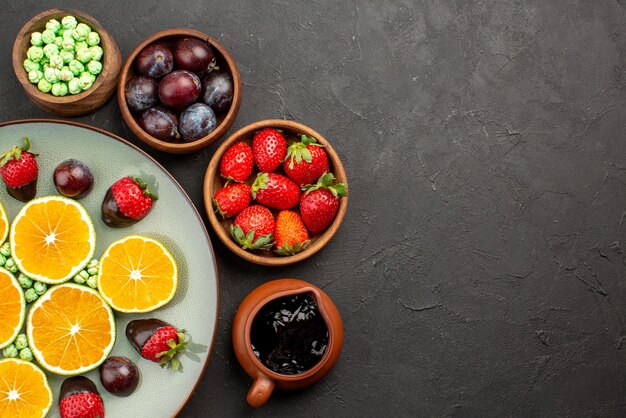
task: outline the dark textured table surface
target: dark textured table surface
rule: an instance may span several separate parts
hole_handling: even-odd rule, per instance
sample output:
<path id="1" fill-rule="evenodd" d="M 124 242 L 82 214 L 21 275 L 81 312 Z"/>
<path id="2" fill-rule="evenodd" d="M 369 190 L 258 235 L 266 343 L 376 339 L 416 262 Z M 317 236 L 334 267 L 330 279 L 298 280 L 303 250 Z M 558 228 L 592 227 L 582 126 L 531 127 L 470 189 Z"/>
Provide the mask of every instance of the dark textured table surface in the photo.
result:
<path id="1" fill-rule="evenodd" d="M 269 268 L 248 264 L 230 253 L 211 233 L 220 272 L 221 316 L 212 359 L 201 383 L 182 416 L 383 416 L 626 415 L 626 236 L 626 4 L 623 0 L 573 1 L 286 1 L 191 1 L 63 2 L 22 0 L 4 3 L 0 19 L 3 35 L 0 40 L 0 120 L 51 116 L 31 104 L 13 76 L 10 57 L 13 39 L 22 24 L 39 11 L 58 6 L 81 8 L 96 17 L 115 37 L 125 57 L 139 41 L 162 28 L 181 27 L 197 28 L 220 39 L 236 58 L 243 77 L 243 105 L 232 130 L 265 118 L 291 118 L 314 127 L 331 141 L 344 161 L 350 184 L 350 205 L 343 226 L 327 247 L 304 263 L 286 268 Z M 323 382 L 300 393 L 275 393 L 268 404 L 256 412 L 244 403 L 251 380 L 237 364 L 230 339 L 232 317 L 241 299 L 260 283 L 280 277 L 299 277 L 322 287 L 334 300 L 344 319 L 345 343 L 340 361 Z M 215 145 L 194 155 L 172 156 L 148 149 L 179 181 L 203 214 L 201 184 Z M 142 146 L 123 124 L 115 98 L 95 114 L 76 120 L 108 130 Z"/>

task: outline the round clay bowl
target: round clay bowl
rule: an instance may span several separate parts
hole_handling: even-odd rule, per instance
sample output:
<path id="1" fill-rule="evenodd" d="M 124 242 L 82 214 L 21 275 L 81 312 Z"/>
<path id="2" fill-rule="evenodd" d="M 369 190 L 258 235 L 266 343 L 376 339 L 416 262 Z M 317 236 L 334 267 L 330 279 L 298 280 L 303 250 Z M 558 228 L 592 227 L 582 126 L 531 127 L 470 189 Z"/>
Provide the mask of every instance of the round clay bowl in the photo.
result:
<path id="1" fill-rule="evenodd" d="M 289 143 L 297 139 L 297 135 L 304 134 L 315 137 L 319 143 L 323 145 L 329 160 L 329 169 L 335 176 L 336 182 L 348 185 L 345 170 L 337 153 L 330 144 L 321 134 L 309 127 L 300 123 L 287 120 L 273 119 L 259 121 L 246 126 L 234 133 L 223 142 L 212 157 L 205 175 L 203 192 L 205 207 L 210 223 L 219 238 L 229 249 L 242 258 L 253 263 L 270 266 L 280 266 L 293 264 L 308 258 L 323 248 L 339 229 L 347 210 L 348 196 L 342 197 L 336 217 L 329 227 L 320 234 L 310 237 L 310 244 L 300 253 L 289 256 L 280 256 L 271 251 L 248 251 L 241 248 L 231 237 L 230 228 L 233 219 L 223 220 L 215 214 L 212 205 L 212 199 L 216 192 L 224 186 L 224 180 L 219 173 L 219 167 L 222 156 L 228 148 L 237 142 L 242 141 L 251 145 L 254 134 L 265 128 L 275 128 L 283 131 Z M 255 169 L 249 179 L 251 185 L 259 170 Z M 272 209 L 275 217 L 278 212 Z"/>
<path id="2" fill-rule="evenodd" d="M 155 33 L 140 43 L 129 55 L 122 68 L 117 89 L 118 102 L 123 119 L 132 132 L 141 140 L 152 147 L 164 152 L 175 154 L 181 154 L 193 152 L 206 147 L 218 140 L 225 134 L 236 119 L 241 104 L 242 90 L 240 73 L 233 57 L 223 45 L 214 38 L 199 31 L 188 29 L 170 29 Z M 153 43 L 158 43 L 171 48 L 176 40 L 183 37 L 195 37 L 208 42 L 215 52 L 220 70 L 230 73 L 233 81 L 234 89 L 233 100 L 229 109 L 225 111 L 216 113 L 217 123 L 215 130 L 206 136 L 191 142 L 177 143 L 163 141 L 147 133 L 138 123 L 139 114 L 132 113 L 127 105 L 125 97 L 125 86 L 137 73 L 135 69 L 135 60 L 143 48 Z"/>
<path id="3" fill-rule="evenodd" d="M 103 106 L 111 97 L 114 93 L 117 85 L 121 64 L 121 55 L 117 44 L 113 38 L 99 22 L 89 15 L 81 11 L 69 9 L 51 9 L 38 14 L 26 23 L 19 32 L 14 43 L 12 54 L 13 69 L 20 83 L 31 100 L 37 105 L 47 111 L 63 116 L 75 117 L 91 113 Z M 44 30 L 46 22 L 52 19 L 60 20 L 67 15 L 74 15 L 78 22 L 87 24 L 100 35 L 102 48 L 104 52 L 102 60 L 103 69 L 90 89 L 76 95 L 69 94 L 59 98 L 49 93 L 43 93 L 38 90 L 36 85 L 31 83 L 28 79 L 28 75 L 23 67 L 23 63 L 26 58 L 27 51 L 30 46 L 30 35 L 34 32 Z"/>
<path id="4" fill-rule="evenodd" d="M 252 291 L 241 303 L 234 317 L 232 332 L 233 347 L 238 360 L 248 375 L 253 378 L 254 382 L 247 396 L 247 400 L 250 405 L 256 407 L 262 406 L 269 398 L 274 388 L 285 390 L 299 390 L 314 384 L 325 376 L 332 368 L 338 360 L 343 344 L 343 327 L 341 317 L 335 305 L 327 294 L 317 287 L 305 281 L 297 279 L 280 279 L 265 283 Z M 253 351 L 250 334 L 253 321 L 260 309 L 273 300 L 283 297 L 298 294 L 308 294 L 314 299 L 328 329 L 329 340 L 325 353 L 316 365 L 300 374 L 290 375 L 279 374 L 266 367 L 256 356 Z"/>

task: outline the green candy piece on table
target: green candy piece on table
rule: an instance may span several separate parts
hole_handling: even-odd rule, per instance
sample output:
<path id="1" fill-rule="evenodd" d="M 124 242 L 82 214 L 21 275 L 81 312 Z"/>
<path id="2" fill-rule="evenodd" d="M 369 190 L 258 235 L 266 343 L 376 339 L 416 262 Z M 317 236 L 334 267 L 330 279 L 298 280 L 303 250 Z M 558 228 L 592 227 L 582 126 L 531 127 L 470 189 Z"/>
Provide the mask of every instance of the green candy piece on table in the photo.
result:
<path id="1" fill-rule="evenodd" d="M 90 73 L 94 75 L 101 73 L 103 67 L 101 63 L 97 61 L 91 61 L 87 64 L 87 68 Z"/>
<path id="2" fill-rule="evenodd" d="M 59 80 L 60 70 L 55 68 L 49 67 L 51 68 L 46 69 L 44 73 L 44 76 L 45 80 L 52 84 L 59 82 Z"/>
<path id="3" fill-rule="evenodd" d="M 69 62 L 68 66 L 69 68 L 76 77 L 80 76 L 85 70 L 84 65 L 79 61 L 75 59 Z"/>
<path id="4" fill-rule="evenodd" d="M 74 281 L 78 284 L 84 284 L 88 278 L 89 277 L 87 273 L 87 278 L 83 277 L 80 273 L 75 276 L 74 277 Z M 77 80 L 78 83 L 78 79 L 73 79 L 76 80 Z M 81 273 L 83 272 L 82 270 Z M 82 92 L 82 89 L 81 90 Z"/>
<path id="5" fill-rule="evenodd" d="M 97 276 L 90 276 L 88 280 L 87 281 L 87 285 L 92 288 L 95 289 L 97 288 Z"/>
<path id="6" fill-rule="evenodd" d="M 103 53 L 103 49 L 99 46 L 96 45 L 89 48 L 91 55 L 91 59 L 95 61 L 99 61 L 102 59 Z"/>
<path id="7" fill-rule="evenodd" d="M 10 345 L 4 348 L 2 352 L 4 357 L 7 358 L 14 358 L 18 357 L 18 351 L 14 344 L 10 344 Z"/>
<path id="8" fill-rule="evenodd" d="M 68 87 L 69 93 L 74 95 L 82 92 L 82 88 L 80 86 L 79 79 L 77 78 L 72 78 L 68 83 Z"/>
<path id="9" fill-rule="evenodd" d="M 50 67 L 60 70 L 64 65 L 64 61 L 62 57 L 58 54 L 51 57 L 50 58 Z"/>
<path id="10" fill-rule="evenodd" d="M 86 71 L 79 76 L 79 85 L 81 86 L 82 90 L 87 90 L 91 88 L 96 77 L 92 74 Z"/>
<path id="11" fill-rule="evenodd" d="M 55 33 L 60 30 L 61 26 L 61 24 L 58 20 L 54 19 L 52 19 L 48 21 L 45 26 L 46 28 L 46 30 L 50 30 L 51 32 Z"/>
<path id="12" fill-rule="evenodd" d="M 62 47 L 64 50 L 74 53 L 75 43 L 74 39 L 70 37 L 63 40 Z"/>
<path id="13" fill-rule="evenodd" d="M 28 72 L 40 70 L 42 69 L 40 63 L 37 63 L 27 58 L 27 59 L 24 60 L 23 65 L 24 69 Z"/>
<path id="14" fill-rule="evenodd" d="M 43 45 L 42 34 L 41 32 L 33 32 L 31 35 L 30 41 L 31 45 L 36 46 L 41 46 Z"/>
<path id="15" fill-rule="evenodd" d="M 85 41 L 91 31 L 91 28 L 87 25 L 83 23 L 78 23 L 78 24 L 74 30 L 73 28 L 72 34 L 73 38 L 78 41 Z"/>
<path id="16" fill-rule="evenodd" d="M 86 271 L 88 272 L 90 276 L 97 276 L 98 272 L 98 268 L 96 267 L 94 268 L 90 268 Z"/>
<path id="17" fill-rule="evenodd" d="M 51 91 L 54 96 L 64 96 L 68 94 L 69 90 L 67 84 L 63 82 L 57 82 L 52 85 Z"/>
<path id="18" fill-rule="evenodd" d="M 4 266 L 6 262 L 6 257 L 1 254 L 0 255 L 0 267 Z"/>
<path id="19" fill-rule="evenodd" d="M 92 269 L 96 269 L 98 268 L 99 264 L 99 262 L 97 259 L 93 259 L 88 263 L 87 267 L 89 274 L 92 275 L 97 274 L 97 270 L 96 271 L 92 273 Z"/>
<path id="20" fill-rule="evenodd" d="M 58 55 L 59 51 L 59 47 L 56 44 L 52 43 L 48 44 L 43 47 L 43 51 L 44 55 L 50 58 L 55 55 Z"/>
<path id="21" fill-rule="evenodd" d="M 22 273 L 20 273 L 17 280 L 18 280 L 18 282 L 22 288 L 27 289 L 33 286 L 33 281 Z"/>
<path id="22" fill-rule="evenodd" d="M 89 46 L 86 41 L 78 41 L 80 42 L 75 42 L 75 51 L 78 52 L 79 50 L 88 49 L 89 47 Z"/>
<path id="23" fill-rule="evenodd" d="M 59 78 L 61 81 L 68 82 L 74 78 L 73 72 L 69 69 L 70 68 L 66 66 L 62 68 L 60 73 Z"/>
<path id="24" fill-rule="evenodd" d="M 31 303 L 38 299 L 39 296 L 34 289 L 35 288 L 29 288 L 24 292 L 24 296 L 27 303 Z"/>
<path id="25" fill-rule="evenodd" d="M 7 258 L 6 262 L 4 267 L 8 270 L 13 273 L 16 273 L 18 270 L 13 258 Z"/>
<path id="26" fill-rule="evenodd" d="M 38 70 L 34 70 L 29 72 L 28 71 L 28 75 L 29 81 L 33 84 L 38 84 L 40 80 L 44 78 L 44 75 L 42 71 Z"/>
<path id="27" fill-rule="evenodd" d="M 85 48 L 87 49 L 83 49 L 77 50 L 76 55 L 76 59 L 82 63 L 86 64 L 88 62 L 92 60 L 92 57 L 91 52 L 89 48 Z"/>
<path id="28" fill-rule="evenodd" d="M 34 282 L 33 288 L 38 295 L 40 296 L 44 294 L 47 290 L 48 289 L 47 284 L 46 284 L 42 282 Z"/>
<path id="29" fill-rule="evenodd" d="M 101 40 L 99 34 L 96 32 L 93 31 L 89 33 L 89 34 L 86 41 L 89 46 L 95 46 L 100 44 Z"/>
<path id="30" fill-rule="evenodd" d="M 69 64 L 73 59 L 74 61 L 75 56 L 73 51 L 66 50 L 62 50 L 59 54 L 59 55 L 65 64 Z"/>
<path id="31" fill-rule="evenodd" d="M 36 46 L 31 46 L 27 51 L 27 58 L 32 61 L 37 62 L 41 61 L 44 56 L 44 52 L 42 47 Z"/>
<path id="32" fill-rule="evenodd" d="M 75 17 L 71 15 L 69 15 L 62 18 L 61 23 L 63 29 L 69 29 L 71 30 L 76 28 L 78 23 Z"/>
<path id="33" fill-rule="evenodd" d="M 27 347 L 19 351 L 19 356 L 21 360 L 28 361 L 28 362 L 33 361 L 34 358 L 31 349 L 28 347 Z"/>
<path id="34" fill-rule="evenodd" d="M 22 350 L 27 347 L 28 347 L 28 342 L 26 334 L 19 334 L 16 338 L 13 344 L 14 344 L 17 350 Z"/>
<path id="35" fill-rule="evenodd" d="M 49 82 L 44 78 L 40 80 L 37 86 L 39 91 L 46 93 L 50 92 L 52 86 L 53 85 Z"/>
<path id="36" fill-rule="evenodd" d="M 42 42 L 45 44 L 53 44 L 56 40 L 56 34 L 48 29 L 47 29 L 42 32 Z"/>
<path id="37" fill-rule="evenodd" d="M 0 247 L 0 254 L 1 254 L 6 257 L 8 257 L 11 255 L 10 246 L 9 242 L 7 241 L 1 246 Z"/>

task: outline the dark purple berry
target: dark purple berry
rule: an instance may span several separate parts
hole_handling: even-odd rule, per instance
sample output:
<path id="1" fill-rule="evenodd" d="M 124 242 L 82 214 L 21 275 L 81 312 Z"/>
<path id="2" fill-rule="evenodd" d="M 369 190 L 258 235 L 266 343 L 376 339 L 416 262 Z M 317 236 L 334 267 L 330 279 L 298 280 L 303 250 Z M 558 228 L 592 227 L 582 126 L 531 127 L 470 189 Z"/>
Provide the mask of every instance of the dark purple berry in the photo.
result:
<path id="1" fill-rule="evenodd" d="M 140 112 L 153 106 L 158 102 L 158 84 L 153 78 L 145 76 L 137 76 L 130 80 L 125 87 L 125 96 L 127 104 L 131 111 L 136 112 Z"/>
<path id="2" fill-rule="evenodd" d="M 156 78 L 160 78 L 166 75 L 172 71 L 174 63 L 172 53 L 168 48 L 158 44 L 151 44 L 144 48 L 137 56 L 136 63 L 137 71 L 144 75 Z"/>
<path id="3" fill-rule="evenodd" d="M 202 103 L 195 103 L 182 112 L 180 117 L 179 130 L 183 140 L 190 142 L 201 138 L 212 132 L 216 127 L 217 122 L 215 114 L 210 107 Z"/>
<path id="4" fill-rule="evenodd" d="M 133 393 L 137 386 L 139 381 L 139 372 L 137 367 L 132 361 L 125 357 L 114 357 L 107 358 L 103 364 L 99 368 L 100 379 L 103 386 L 107 391 L 115 395 L 124 397 Z"/>
<path id="5" fill-rule="evenodd" d="M 173 50 L 173 55 L 177 70 L 186 70 L 198 73 L 215 68 L 216 60 L 215 53 L 211 47 L 206 41 L 196 38 L 182 38 L 177 41 Z"/>
<path id="6" fill-rule="evenodd" d="M 224 111 L 228 109 L 232 103 L 234 91 L 233 90 L 233 82 L 230 74 L 223 72 L 214 72 L 204 77 L 203 83 L 202 101 L 209 106 L 216 112 Z"/>
<path id="7" fill-rule="evenodd" d="M 149 134 L 160 140 L 171 142 L 180 138 L 178 127 L 178 119 L 174 113 L 161 106 L 156 106 L 158 107 L 151 108 L 143 112 L 139 120 L 140 126 Z"/>
<path id="8" fill-rule="evenodd" d="M 57 166 L 53 174 L 53 181 L 55 186 L 59 193 L 65 196 L 76 199 L 84 197 L 92 190 L 94 183 L 94 177 L 89 168 L 79 161 L 72 159 L 64 161 Z"/>
<path id="9" fill-rule="evenodd" d="M 164 105 L 177 109 L 183 109 L 196 101 L 200 94 L 201 90 L 201 82 L 198 76 L 191 72 L 183 70 L 178 70 L 172 72 L 163 78 L 159 84 L 159 98 Z"/>

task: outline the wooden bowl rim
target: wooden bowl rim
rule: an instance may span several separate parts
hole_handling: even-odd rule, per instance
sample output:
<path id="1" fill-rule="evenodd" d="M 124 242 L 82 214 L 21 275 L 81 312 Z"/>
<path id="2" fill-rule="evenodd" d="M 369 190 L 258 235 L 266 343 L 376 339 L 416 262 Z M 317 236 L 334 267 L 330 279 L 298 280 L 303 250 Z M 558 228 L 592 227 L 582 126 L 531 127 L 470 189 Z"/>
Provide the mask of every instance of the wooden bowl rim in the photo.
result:
<path id="1" fill-rule="evenodd" d="M 24 89 L 32 96 L 36 96 L 39 101 L 60 105 L 78 102 L 87 98 L 97 90 L 114 70 L 107 66 L 104 60 L 102 73 L 96 77 L 96 81 L 89 90 L 80 93 L 75 95 L 57 96 L 39 91 L 37 87 L 28 80 L 23 65 L 24 56 L 20 52 L 20 41 L 36 29 L 34 26 L 50 16 L 56 14 L 63 14 L 76 16 L 77 20 L 87 22 L 101 37 L 101 46 L 104 52 L 103 57 L 106 61 L 108 56 L 112 56 L 119 53 L 119 48 L 110 33 L 105 29 L 103 25 L 90 15 L 82 11 L 74 9 L 65 8 L 61 9 L 50 9 L 42 12 L 36 15 L 23 25 L 15 39 L 13 47 L 13 57 L 19 56 L 21 61 L 13 60 L 13 68 L 17 78 Z M 105 42 L 102 42 L 102 38 L 105 38 Z"/>
<path id="2" fill-rule="evenodd" d="M 241 104 L 242 89 L 240 72 L 232 55 L 216 38 L 197 30 L 180 28 L 173 28 L 156 32 L 145 39 L 134 48 L 128 56 L 123 64 L 117 88 L 118 104 L 124 121 L 140 140 L 161 151 L 173 153 L 184 153 L 196 151 L 215 142 L 226 133 L 236 118 Z M 233 99 L 228 112 L 223 119 L 209 135 L 188 143 L 171 143 L 157 139 L 144 131 L 134 118 L 126 103 L 124 90 L 133 64 L 140 51 L 145 47 L 161 39 L 169 37 L 181 37 L 190 36 L 205 40 L 221 54 L 227 66 L 233 80 Z M 138 132 L 144 134 L 139 136 Z"/>
<path id="3" fill-rule="evenodd" d="M 346 214 L 348 203 L 348 196 L 341 197 L 337 215 L 329 227 L 321 234 L 316 236 L 316 240 L 309 245 L 305 250 L 293 256 L 271 257 L 260 255 L 244 250 L 232 240 L 229 232 L 225 230 L 212 207 L 212 199 L 215 192 L 213 185 L 218 174 L 220 160 L 225 151 L 242 137 L 265 128 L 271 127 L 290 131 L 296 133 L 303 133 L 315 137 L 319 143 L 323 144 L 333 167 L 332 171 L 338 182 L 344 182 L 348 189 L 348 183 L 346 173 L 338 154 L 327 139 L 315 130 L 299 122 L 281 119 L 269 119 L 255 122 L 241 128 L 227 138 L 216 151 L 212 157 L 206 171 L 203 187 L 203 197 L 206 211 L 211 226 L 221 241 L 233 252 L 242 258 L 253 263 L 268 266 L 282 266 L 294 264 L 309 258 L 323 248 L 337 232 Z"/>

